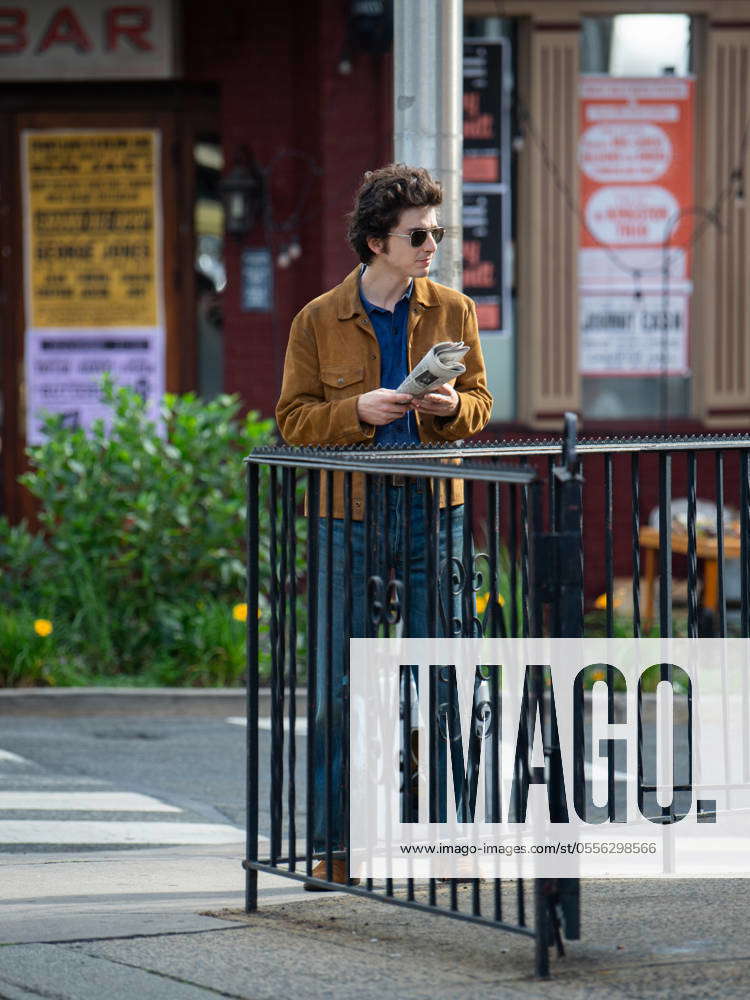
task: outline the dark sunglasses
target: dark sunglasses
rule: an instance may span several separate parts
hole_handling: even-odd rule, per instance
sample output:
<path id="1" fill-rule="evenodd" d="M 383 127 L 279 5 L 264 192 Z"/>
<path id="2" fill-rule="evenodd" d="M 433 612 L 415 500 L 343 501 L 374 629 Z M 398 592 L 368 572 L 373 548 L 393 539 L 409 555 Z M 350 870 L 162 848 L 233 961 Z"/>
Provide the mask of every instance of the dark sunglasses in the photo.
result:
<path id="1" fill-rule="evenodd" d="M 399 233 L 389 233 L 388 236 L 396 236 L 409 239 L 410 243 L 413 248 L 419 248 L 426 242 L 428 234 L 432 236 L 436 244 L 440 243 L 444 237 L 445 231 L 445 227 L 434 227 L 430 229 L 415 229 L 408 233 L 403 234 Z"/>

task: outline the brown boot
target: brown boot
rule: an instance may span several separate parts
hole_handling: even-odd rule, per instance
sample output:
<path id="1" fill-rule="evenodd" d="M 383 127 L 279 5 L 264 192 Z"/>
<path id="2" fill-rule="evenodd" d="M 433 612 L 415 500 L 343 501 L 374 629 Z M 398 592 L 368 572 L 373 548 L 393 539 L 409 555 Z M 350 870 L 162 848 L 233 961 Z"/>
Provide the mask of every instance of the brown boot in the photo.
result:
<path id="1" fill-rule="evenodd" d="M 334 858 L 332 866 L 332 882 L 341 885 L 359 885 L 359 879 L 349 879 L 346 867 L 346 859 Z M 324 858 L 313 867 L 311 874 L 313 878 L 327 881 L 328 877 L 327 870 L 327 863 Z M 311 882 L 304 882 L 304 889 L 307 891 L 335 891 L 332 886 L 320 886 Z"/>

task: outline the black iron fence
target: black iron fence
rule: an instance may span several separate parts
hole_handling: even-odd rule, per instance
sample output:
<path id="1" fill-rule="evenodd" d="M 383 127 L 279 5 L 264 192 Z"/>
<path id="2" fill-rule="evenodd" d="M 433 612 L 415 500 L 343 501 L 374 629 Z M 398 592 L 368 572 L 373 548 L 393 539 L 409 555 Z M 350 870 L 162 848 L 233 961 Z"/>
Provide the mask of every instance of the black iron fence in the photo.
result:
<path id="1" fill-rule="evenodd" d="M 328 888 L 494 926 L 534 939 L 536 975 L 548 975 L 548 948 L 580 936 L 579 885 L 572 879 L 371 880 L 359 885 L 349 878 L 349 636 L 551 636 L 672 634 L 675 627 L 692 637 L 703 631 L 749 635 L 748 552 L 750 545 L 750 439 L 718 438 L 576 441 L 575 418 L 568 418 L 563 441 L 391 450 L 260 449 L 248 458 L 248 669 L 246 909 L 257 909 L 257 872 L 270 872 L 306 882 L 308 889 Z M 475 699 L 472 726 L 489 748 L 493 810 L 498 810 L 498 680 L 488 674 Z M 411 732 L 412 682 L 404 675 L 402 686 L 402 815 L 411 815 L 416 771 Z M 430 712 L 442 716 L 444 742 L 454 739 L 452 693 L 438 682 L 430 690 Z M 430 745 L 430 812 L 439 811 L 440 746 Z M 550 763 L 554 735 L 538 692 L 546 761 Z M 729 576 L 738 576 L 736 616 Z M 614 808 L 613 772 L 609 769 L 610 804 Z"/>
<path id="2" fill-rule="evenodd" d="M 588 611 L 584 624 L 584 635 L 661 636 L 750 636 L 750 437 L 743 435 L 582 439 L 576 444 L 577 468 L 582 485 L 580 521 L 584 592 Z M 554 520 L 554 470 L 560 450 L 557 441 L 530 441 L 498 446 L 503 459 L 529 462 L 547 484 L 548 498 Z"/>

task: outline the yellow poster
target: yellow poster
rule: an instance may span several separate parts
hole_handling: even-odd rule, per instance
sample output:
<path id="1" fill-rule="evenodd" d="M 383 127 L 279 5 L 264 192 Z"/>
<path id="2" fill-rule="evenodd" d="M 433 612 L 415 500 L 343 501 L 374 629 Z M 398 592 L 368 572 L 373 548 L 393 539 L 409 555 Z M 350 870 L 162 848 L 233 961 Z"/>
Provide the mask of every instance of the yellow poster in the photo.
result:
<path id="1" fill-rule="evenodd" d="M 113 327 L 155 327 L 160 325 L 160 253 L 159 156 L 158 133 L 146 130 L 51 131 L 25 131 L 23 147 L 26 243 L 26 311 L 28 328 Z"/>

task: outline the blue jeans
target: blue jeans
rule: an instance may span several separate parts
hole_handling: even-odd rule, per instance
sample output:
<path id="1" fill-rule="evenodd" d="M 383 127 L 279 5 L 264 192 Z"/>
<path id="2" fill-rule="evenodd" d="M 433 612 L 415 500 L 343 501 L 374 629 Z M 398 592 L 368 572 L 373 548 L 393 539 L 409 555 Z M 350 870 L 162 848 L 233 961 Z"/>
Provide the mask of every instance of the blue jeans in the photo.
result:
<path id="1" fill-rule="evenodd" d="M 366 530 L 364 522 L 351 521 L 351 630 L 345 633 L 344 610 L 348 596 L 344 591 L 345 544 L 343 519 L 332 519 L 332 584 L 329 588 L 327 557 L 329 525 L 327 518 L 319 519 L 319 556 L 317 615 L 317 676 L 315 706 L 314 769 L 315 776 L 313 821 L 315 854 L 326 850 L 326 778 L 325 759 L 326 695 L 326 665 L 330 657 L 332 702 L 331 756 L 331 791 L 333 801 L 330 843 L 334 853 L 341 853 L 344 845 L 344 784 L 342 770 L 342 750 L 345 656 L 350 638 L 376 634 L 377 625 L 366 618 L 378 601 L 386 614 L 396 592 L 394 582 L 388 579 L 392 569 L 399 580 L 404 576 L 403 539 L 406 488 L 411 490 L 410 549 L 400 601 L 401 609 L 406 596 L 403 636 L 418 638 L 432 635 L 428 581 L 428 530 L 425 522 L 424 495 L 421 484 L 413 483 L 408 487 L 386 486 L 381 528 L 369 567 L 370 578 L 377 576 L 381 584 L 370 584 L 369 602 L 364 588 Z M 436 636 L 461 635 L 461 576 L 454 578 L 455 562 L 448 563 L 449 543 L 451 559 L 462 561 L 464 516 L 462 505 L 440 510 L 440 525 L 438 571 L 440 586 L 435 631 Z M 328 602 L 329 592 L 333 595 L 329 641 Z"/>

